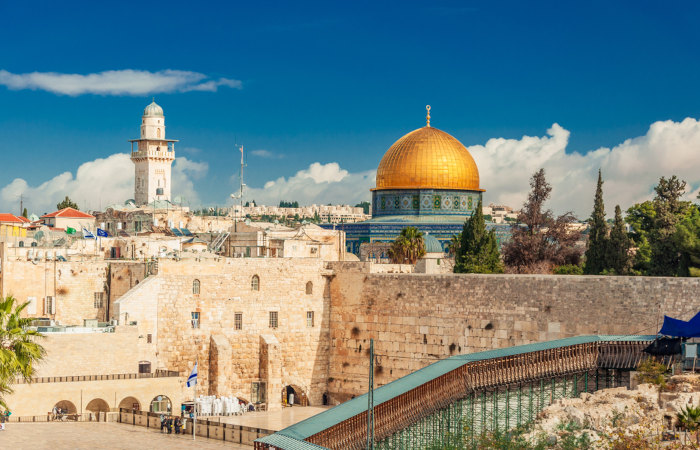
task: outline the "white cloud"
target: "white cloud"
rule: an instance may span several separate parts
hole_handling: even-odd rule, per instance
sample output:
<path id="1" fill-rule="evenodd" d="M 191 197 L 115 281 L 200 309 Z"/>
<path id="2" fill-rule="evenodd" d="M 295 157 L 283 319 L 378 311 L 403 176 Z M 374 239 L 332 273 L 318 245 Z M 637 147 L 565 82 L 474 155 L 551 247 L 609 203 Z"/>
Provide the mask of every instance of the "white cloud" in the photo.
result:
<path id="1" fill-rule="evenodd" d="M 193 180 L 198 180 L 205 176 L 208 170 L 208 164 L 205 162 L 198 162 L 192 161 L 184 157 L 177 157 L 172 170 L 172 198 L 181 197 L 185 205 L 195 206 L 199 204 L 200 198 L 195 188 Z"/>
<path id="2" fill-rule="evenodd" d="M 301 204 L 355 204 L 369 198 L 369 189 L 374 186 L 376 171 L 372 170 L 356 173 L 350 173 L 346 170 L 340 168 L 339 164 L 335 162 L 324 164 L 315 161 L 308 169 L 298 171 L 295 175 L 288 178 L 283 177 L 266 182 L 263 188 L 248 188 L 245 192 L 245 199 L 256 200 L 258 204 L 277 205 L 280 200 L 297 201 Z"/>
<path id="3" fill-rule="evenodd" d="M 32 187 L 23 179 L 17 178 L 0 189 L 0 211 L 18 211 L 19 195 L 23 195 L 30 213 L 41 214 L 54 211 L 57 203 L 67 195 L 83 209 L 103 209 L 112 204 L 121 204 L 134 196 L 134 166 L 130 159 L 129 155 L 120 153 L 81 164 L 74 177 L 71 172 L 65 172 Z M 206 174 L 208 167 L 206 163 L 191 161 L 183 157 L 178 157 L 172 170 L 173 196 L 182 195 L 191 203 L 199 200 L 192 180 L 200 178 Z"/>
<path id="4" fill-rule="evenodd" d="M 280 159 L 284 158 L 284 154 L 276 153 L 268 150 L 262 149 L 258 149 L 260 150 L 254 150 L 250 152 L 251 155 L 267 159 Z"/>
<path id="5" fill-rule="evenodd" d="M 529 177 L 542 166 L 553 189 L 549 207 L 556 212 L 573 211 L 581 218 L 587 218 L 591 213 L 598 168 L 602 169 L 604 184 L 604 199 L 608 215 L 612 215 L 616 203 L 625 209 L 633 204 L 653 197 L 653 189 L 661 176 L 676 175 L 689 183 L 689 191 L 698 189 L 700 181 L 700 123 L 691 117 L 680 122 L 660 121 L 652 124 L 645 135 L 627 140 L 612 148 L 601 148 L 583 153 L 566 153 L 570 133 L 557 124 L 552 125 L 544 137 L 525 136 L 520 139 L 491 138 L 484 146 L 478 145 L 468 147 L 479 168 L 482 188 L 486 189 L 485 201 L 504 204 L 519 208 L 526 198 L 529 188 Z"/>
<path id="6" fill-rule="evenodd" d="M 126 69 L 127 70 L 113 70 L 87 74 L 70 74 L 51 72 L 36 72 L 20 74 L 16 74 L 0 69 L 0 84 L 12 90 L 28 89 L 33 90 L 43 90 L 54 93 L 75 96 L 85 94 L 110 95 L 142 95 L 160 93 L 185 92 L 192 91 L 215 91 L 221 86 L 236 88 L 241 88 L 241 82 L 237 80 L 224 78 L 212 79 L 206 75 L 198 72 L 175 70 L 163 70 L 156 72 Z"/>
<path id="7" fill-rule="evenodd" d="M 601 148 L 583 153 L 566 153 L 570 132 L 556 123 L 542 137 L 524 136 L 519 139 L 492 138 L 484 145 L 468 146 L 479 167 L 482 188 L 486 189 L 484 197 L 486 203 L 506 204 L 519 209 L 529 193 L 529 179 L 534 172 L 543 167 L 553 190 L 547 206 L 558 213 L 572 211 L 583 220 L 591 214 L 598 168 L 602 169 L 604 181 L 604 198 L 608 215 L 613 215 L 616 203 L 625 209 L 633 204 L 653 197 L 653 189 L 661 176 L 676 175 L 688 182 L 687 200 L 694 200 L 700 190 L 700 122 L 690 117 L 681 122 L 663 121 L 653 123 L 645 135 L 626 140 L 612 148 Z M 375 183 L 375 169 L 352 174 L 335 163 L 322 164 L 317 162 L 289 177 L 268 181 L 262 189 L 248 189 L 246 198 L 255 200 L 262 204 L 276 204 L 281 200 L 297 200 L 301 203 L 355 203 L 370 198 L 369 190 Z"/>

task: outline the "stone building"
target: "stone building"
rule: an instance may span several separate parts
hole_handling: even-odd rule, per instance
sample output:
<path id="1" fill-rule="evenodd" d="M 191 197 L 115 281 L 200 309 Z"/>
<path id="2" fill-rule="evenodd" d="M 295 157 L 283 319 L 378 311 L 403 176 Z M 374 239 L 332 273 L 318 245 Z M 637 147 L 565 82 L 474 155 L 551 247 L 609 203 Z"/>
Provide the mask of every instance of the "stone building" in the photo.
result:
<path id="1" fill-rule="evenodd" d="M 157 200 L 171 201 L 171 167 L 175 157 L 175 140 L 165 138 L 165 129 L 163 109 L 153 101 L 145 108 L 140 129 L 140 138 L 131 140 L 131 159 L 135 165 L 135 201 L 138 206 Z"/>
<path id="2" fill-rule="evenodd" d="M 150 361 L 154 367 L 185 372 L 190 370 L 195 360 L 199 360 L 199 386 L 202 392 L 214 395 L 231 395 L 251 401 L 266 403 L 269 409 L 281 406 L 283 389 L 293 389 L 301 403 L 321 404 L 326 390 L 329 346 L 328 272 L 324 260 L 312 258 L 223 258 L 218 261 L 160 261 L 157 275 L 150 276 L 114 302 L 110 314 L 120 323 L 134 323 L 146 341 L 138 348 L 140 360 Z"/>

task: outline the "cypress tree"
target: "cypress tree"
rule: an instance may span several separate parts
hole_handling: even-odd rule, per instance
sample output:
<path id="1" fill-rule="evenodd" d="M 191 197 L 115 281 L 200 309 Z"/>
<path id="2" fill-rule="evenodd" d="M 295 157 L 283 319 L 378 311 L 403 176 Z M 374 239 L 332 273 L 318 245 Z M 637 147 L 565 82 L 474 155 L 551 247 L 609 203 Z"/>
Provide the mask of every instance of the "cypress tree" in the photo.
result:
<path id="1" fill-rule="evenodd" d="M 595 195 L 593 212 L 589 220 L 589 237 L 585 254 L 585 261 L 584 274 L 599 274 L 608 267 L 607 259 L 608 233 L 608 227 L 605 219 L 605 215 L 602 186 L 603 184 L 601 170 L 599 169 L 597 186 Z"/>
<path id="2" fill-rule="evenodd" d="M 461 241 L 456 251 L 454 273 L 503 273 L 503 265 L 501 261 L 495 235 L 492 231 L 486 231 L 485 221 L 482 210 L 482 203 L 480 199 L 474 214 L 466 220 L 461 235 Z"/>
<path id="3" fill-rule="evenodd" d="M 631 241 L 627 233 L 622 215 L 620 206 L 616 204 L 614 223 L 610 232 L 608 251 L 608 268 L 618 275 L 626 274 L 630 268 L 631 258 L 629 252 L 631 245 Z"/>
<path id="4" fill-rule="evenodd" d="M 24 208 L 22 214 L 22 215 L 24 218 L 28 218 L 28 212 L 27 208 Z"/>
<path id="5" fill-rule="evenodd" d="M 666 276 L 672 276 L 685 275 L 681 272 L 681 250 L 675 238 L 677 224 L 681 221 L 689 206 L 688 202 L 681 201 L 681 197 L 686 190 L 686 182 L 678 179 L 675 175 L 668 179 L 662 177 L 655 188 L 656 196 L 653 201 L 656 216 L 654 222 L 654 227 L 651 234 L 651 264 L 650 271 L 651 275 Z"/>

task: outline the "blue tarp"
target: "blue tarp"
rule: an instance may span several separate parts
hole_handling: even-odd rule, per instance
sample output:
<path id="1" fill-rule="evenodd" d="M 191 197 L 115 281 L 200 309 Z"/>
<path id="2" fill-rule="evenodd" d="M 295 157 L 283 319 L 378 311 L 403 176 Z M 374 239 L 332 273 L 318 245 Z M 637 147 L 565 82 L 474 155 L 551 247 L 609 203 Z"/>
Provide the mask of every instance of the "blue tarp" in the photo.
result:
<path id="1" fill-rule="evenodd" d="M 668 316 L 664 316 L 664 321 L 661 329 L 658 334 L 667 336 L 691 338 L 692 337 L 700 337 L 700 312 L 688 321 L 681 320 L 672 318 Z"/>

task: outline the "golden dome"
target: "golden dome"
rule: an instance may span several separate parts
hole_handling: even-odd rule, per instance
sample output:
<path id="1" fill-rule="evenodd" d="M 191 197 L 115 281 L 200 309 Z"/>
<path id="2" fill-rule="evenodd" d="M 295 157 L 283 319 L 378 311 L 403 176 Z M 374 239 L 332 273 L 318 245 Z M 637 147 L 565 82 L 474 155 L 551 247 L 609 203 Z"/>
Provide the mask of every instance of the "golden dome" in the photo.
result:
<path id="1" fill-rule="evenodd" d="M 477 166 L 473 158 L 465 146 L 450 134 L 429 126 L 429 121 L 427 126 L 413 131 L 403 136 L 390 147 L 383 157 L 378 167 L 376 178 L 376 190 L 389 189 L 447 189 L 481 191 L 479 187 L 479 174 Z"/>

